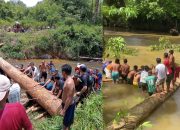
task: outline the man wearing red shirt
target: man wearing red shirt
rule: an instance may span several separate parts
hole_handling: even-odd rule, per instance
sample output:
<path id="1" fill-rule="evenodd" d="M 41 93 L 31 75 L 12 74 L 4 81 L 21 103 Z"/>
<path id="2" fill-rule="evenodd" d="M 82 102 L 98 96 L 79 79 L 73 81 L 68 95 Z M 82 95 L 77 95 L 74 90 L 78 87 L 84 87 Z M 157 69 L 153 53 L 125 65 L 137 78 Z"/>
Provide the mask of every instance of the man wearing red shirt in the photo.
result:
<path id="1" fill-rule="evenodd" d="M 166 81 L 167 87 L 167 92 L 168 92 L 170 88 L 170 84 L 173 78 L 173 75 L 171 65 L 169 60 L 168 53 L 164 53 L 164 65 L 166 66 L 167 72 L 167 77 Z"/>
<path id="2" fill-rule="evenodd" d="M 10 85 L 11 87 L 10 81 L 6 76 L 2 75 L 0 75 L 0 130 L 20 130 L 24 129 L 25 130 L 32 130 L 32 125 L 27 115 L 23 106 L 19 103 L 6 103 L 7 98 L 8 98 L 9 91 Z"/>

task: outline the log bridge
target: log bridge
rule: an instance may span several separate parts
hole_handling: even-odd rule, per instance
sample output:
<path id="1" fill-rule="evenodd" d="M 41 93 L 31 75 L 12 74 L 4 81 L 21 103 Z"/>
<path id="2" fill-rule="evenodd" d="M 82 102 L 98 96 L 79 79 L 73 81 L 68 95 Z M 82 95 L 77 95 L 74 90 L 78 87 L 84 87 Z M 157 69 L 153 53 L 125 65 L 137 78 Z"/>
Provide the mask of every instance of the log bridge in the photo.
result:
<path id="1" fill-rule="evenodd" d="M 134 130 L 148 117 L 149 117 L 152 112 L 156 109 L 164 102 L 170 97 L 178 90 L 180 86 L 180 82 L 179 82 L 177 83 L 176 84 L 174 90 L 166 94 L 161 97 L 157 96 L 159 95 L 154 95 L 150 97 L 149 97 L 139 104 L 138 104 L 129 110 L 129 115 L 116 124 L 110 123 L 110 125 L 105 129 L 110 130 Z"/>
<path id="2" fill-rule="evenodd" d="M 20 84 L 21 88 L 23 89 L 42 107 L 51 115 L 54 116 L 54 115 L 58 115 L 62 101 L 63 100 L 58 99 L 47 90 L 36 82 L 21 72 L 6 61 L 1 57 L 0 58 L 0 68 L 12 79 L 16 82 Z"/>

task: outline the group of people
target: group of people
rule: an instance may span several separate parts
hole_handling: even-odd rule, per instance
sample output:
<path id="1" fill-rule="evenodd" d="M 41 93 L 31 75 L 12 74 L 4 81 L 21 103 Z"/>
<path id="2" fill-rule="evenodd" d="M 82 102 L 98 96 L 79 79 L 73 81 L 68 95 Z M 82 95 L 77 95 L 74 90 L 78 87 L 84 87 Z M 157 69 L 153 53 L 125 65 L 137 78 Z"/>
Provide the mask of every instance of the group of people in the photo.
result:
<path id="1" fill-rule="evenodd" d="M 74 112 L 76 107 L 79 103 L 83 103 L 84 100 L 88 97 L 91 92 L 99 91 L 101 88 L 102 79 L 102 75 L 99 69 L 91 70 L 93 69 L 88 69 L 86 65 L 78 63 L 74 70 L 69 64 L 65 64 L 61 66 L 61 73 L 56 69 L 53 62 L 47 63 L 44 61 L 39 65 L 38 69 L 32 61 L 25 69 L 22 64 L 20 66 L 16 66 L 17 69 L 31 78 L 36 81 L 37 81 L 51 93 L 62 100 L 60 115 L 62 115 L 64 118 L 63 122 L 64 130 L 69 130 L 73 122 L 74 118 Z M 11 79 L 5 74 L 3 70 L 0 69 L 0 126 L 1 130 L 11 130 L 15 128 L 20 129 L 24 128 L 26 130 L 32 130 L 32 125 L 26 113 L 24 107 L 20 103 L 20 85 Z M 74 75 L 71 74 L 74 72 Z"/>
<path id="2" fill-rule="evenodd" d="M 118 59 L 116 59 L 114 63 L 111 61 L 109 61 L 105 62 L 102 69 L 103 69 L 104 74 L 106 74 L 106 78 L 112 78 L 114 83 L 117 83 L 121 81 L 122 83 L 124 82 L 132 85 L 137 86 L 142 89 L 143 92 L 148 92 L 150 96 L 155 93 L 159 93 L 163 94 L 168 92 L 172 90 L 176 79 L 179 75 L 179 67 L 177 67 L 175 63 L 174 52 L 173 50 L 170 50 L 169 53 L 165 52 L 163 62 L 161 58 L 156 58 L 156 62 L 157 64 L 156 66 L 152 65 L 150 66 L 144 65 L 139 68 L 138 69 L 138 65 L 134 65 L 133 68 L 133 70 L 130 70 L 130 66 L 128 64 L 128 60 L 126 59 L 123 60 L 124 64 L 120 64 L 120 60 Z M 165 88 L 166 85 L 166 90 Z"/>

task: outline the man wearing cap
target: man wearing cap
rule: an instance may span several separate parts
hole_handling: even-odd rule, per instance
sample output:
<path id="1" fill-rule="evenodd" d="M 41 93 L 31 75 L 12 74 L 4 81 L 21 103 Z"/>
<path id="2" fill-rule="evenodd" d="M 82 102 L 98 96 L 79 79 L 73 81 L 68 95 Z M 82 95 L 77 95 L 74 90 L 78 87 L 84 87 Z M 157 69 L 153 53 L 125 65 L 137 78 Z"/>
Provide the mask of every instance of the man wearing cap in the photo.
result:
<path id="1" fill-rule="evenodd" d="M 27 115 L 23 106 L 19 103 L 6 103 L 7 98 L 8 98 L 10 86 L 10 81 L 6 76 L 2 75 L 0 75 L 0 130 L 20 130 L 24 129 L 25 130 L 33 130 L 32 125 Z"/>

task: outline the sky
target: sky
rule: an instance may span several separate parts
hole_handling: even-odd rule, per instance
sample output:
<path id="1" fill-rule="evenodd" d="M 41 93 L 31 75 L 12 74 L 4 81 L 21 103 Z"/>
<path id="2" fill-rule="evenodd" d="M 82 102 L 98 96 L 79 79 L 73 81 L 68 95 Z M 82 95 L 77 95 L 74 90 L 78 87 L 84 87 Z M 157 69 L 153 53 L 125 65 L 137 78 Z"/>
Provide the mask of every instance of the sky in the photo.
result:
<path id="1" fill-rule="evenodd" d="M 25 4 L 26 4 L 27 7 L 32 7 L 36 5 L 39 1 L 43 1 L 41 0 L 19 0 L 21 1 Z M 5 0 L 6 2 L 11 0 Z"/>

